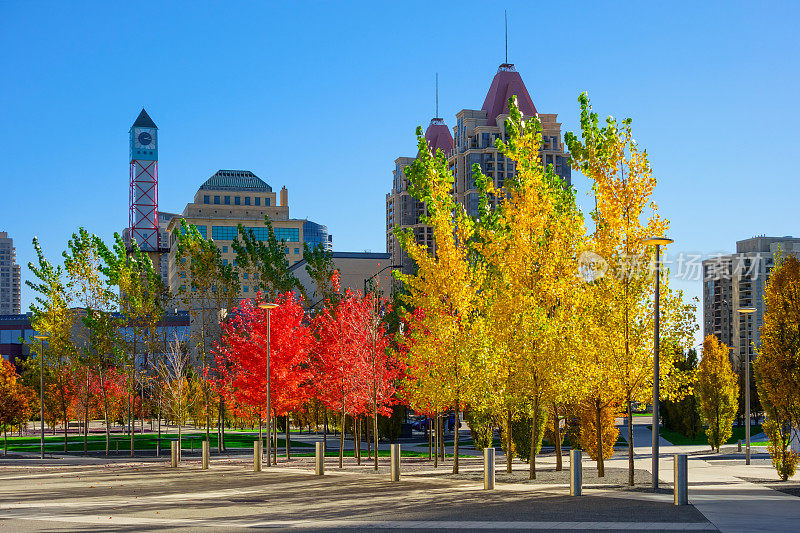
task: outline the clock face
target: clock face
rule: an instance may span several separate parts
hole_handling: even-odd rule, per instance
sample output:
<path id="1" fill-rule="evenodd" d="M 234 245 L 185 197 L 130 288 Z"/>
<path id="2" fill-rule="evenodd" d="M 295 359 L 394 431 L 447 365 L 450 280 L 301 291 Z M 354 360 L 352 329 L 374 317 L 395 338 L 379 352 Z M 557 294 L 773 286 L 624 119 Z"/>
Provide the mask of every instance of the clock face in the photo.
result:
<path id="1" fill-rule="evenodd" d="M 155 141 L 153 132 L 149 129 L 141 128 L 137 128 L 134 133 L 135 139 L 136 148 L 151 149 L 155 149 Z"/>

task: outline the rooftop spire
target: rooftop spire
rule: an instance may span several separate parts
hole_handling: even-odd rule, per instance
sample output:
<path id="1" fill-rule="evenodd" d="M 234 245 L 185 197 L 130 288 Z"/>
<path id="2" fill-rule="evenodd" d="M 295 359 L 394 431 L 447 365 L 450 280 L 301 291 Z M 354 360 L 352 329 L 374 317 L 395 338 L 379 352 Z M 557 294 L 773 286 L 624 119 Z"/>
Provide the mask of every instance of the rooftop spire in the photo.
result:
<path id="1" fill-rule="evenodd" d="M 144 107 L 136 120 L 133 125 L 133 127 L 158 128 L 153 121 L 144 109 Z"/>
<path id="2" fill-rule="evenodd" d="M 435 117 L 439 118 L 439 114 L 438 110 L 439 108 L 438 101 L 438 73 L 437 71 L 435 78 Z"/>
<path id="3" fill-rule="evenodd" d="M 508 64 L 508 36 L 507 15 L 507 10 L 508 9 L 504 10 L 505 28 L 505 64 Z"/>

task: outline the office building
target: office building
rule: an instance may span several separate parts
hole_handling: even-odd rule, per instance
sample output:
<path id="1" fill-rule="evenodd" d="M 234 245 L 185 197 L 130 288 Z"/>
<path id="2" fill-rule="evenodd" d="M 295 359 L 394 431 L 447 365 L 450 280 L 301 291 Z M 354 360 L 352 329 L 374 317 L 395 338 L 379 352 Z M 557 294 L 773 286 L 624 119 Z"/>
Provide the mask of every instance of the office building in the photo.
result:
<path id="1" fill-rule="evenodd" d="M 238 234 L 237 224 L 241 224 L 252 231 L 257 240 L 268 239 L 268 230 L 264 222 L 265 215 L 269 218 L 277 239 L 284 241 L 286 260 L 290 266 L 302 259 L 305 227 L 309 227 L 314 231 L 313 240 L 330 242 L 326 227 L 317 224 L 309 225 L 310 220 L 289 218 L 288 191 L 285 186 L 276 194 L 272 187 L 252 172 L 245 170 L 220 170 L 203 183 L 195 195 L 193 202 L 188 204 L 180 215 L 173 216 L 166 227 L 170 240 L 169 263 L 169 286 L 174 295 L 187 284 L 186 275 L 179 262 L 176 244 L 182 221 L 195 225 L 203 238 L 212 239 L 221 250 L 223 264 L 235 264 L 236 255 L 231 244 Z M 255 280 L 249 279 L 241 273 L 241 298 L 252 297 L 257 290 Z"/>
<path id="2" fill-rule="evenodd" d="M 764 294 L 768 278 L 775 265 L 775 255 L 779 250 L 783 253 L 800 256 L 800 238 L 760 236 L 736 242 L 736 254 L 717 256 L 703 261 L 703 324 L 704 336 L 713 335 L 731 348 L 731 358 L 737 371 L 745 360 L 745 352 L 748 336 L 751 343 L 748 348 L 751 359 L 755 356 L 754 347 L 760 345 L 760 328 L 763 323 L 764 309 Z M 746 307 L 755 307 L 757 311 L 748 316 L 738 311 Z M 749 327 L 745 331 L 746 320 Z"/>
<path id="3" fill-rule="evenodd" d="M 16 261 L 16 251 L 13 243 L 13 239 L 8 236 L 7 232 L 0 232 L 0 314 L 16 314 L 20 313 L 21 307 L 21 277 L 20 268 Z"/>

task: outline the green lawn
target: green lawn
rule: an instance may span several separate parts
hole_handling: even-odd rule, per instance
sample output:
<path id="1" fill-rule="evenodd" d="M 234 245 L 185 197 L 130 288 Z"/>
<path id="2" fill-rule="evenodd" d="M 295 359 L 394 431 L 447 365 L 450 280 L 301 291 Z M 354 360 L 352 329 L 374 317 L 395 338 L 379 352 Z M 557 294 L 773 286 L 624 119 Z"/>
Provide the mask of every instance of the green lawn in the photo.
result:
<path id="1" fill-rule="evenodd" d="M 693 440 L 687 437 L 678 432 L 662 428 L 659 435 L 675 445 L 708 445 L 707 437 L 703 429 Z M 733 427 L 732 436 L 727 440 L 726 444 L 736 444 L 738 440 L 745 440 L 745 427 Z M 755 435 L 761 433 L 762 429 L 760 424 L 751 426 L 751 435 Z M 757 444 L 751 442 L 751 446 L 755 445 L 766 446 L 766 442 Z M 649 430 L 652 426 L 647 426 Z"/>
<path id="2" fill-rule="evenodd" d="M 40 448 L 40 437 L 8 437 L 8 451 L 29 452 L 37 452 Z M 230 448 L 251 448 L 258 435 L 251 433 L 225 432 L 225 445 Z M 134 450 L 155 450 L 158 438 L 157 434 L 135 434 Z M 199 449 L 206 433 L 193 433 L 183 433 L 182 440 L 182 450 Z M 111 451 L 130 451 L 130 439 L 128 435 L 112 434 L 110 445 Z M 63 436 L 45 436 L 45 452 L 50 453 L 63 453 L 63 444 L 64 440 Z M 92 434 L 88 436 L 88 451 L 105 451 L 105 435 Z M 79 435 L 69 435 L 67 451 L 78 452 L 83 452 L 84 446 L 84 437 Z M 169 441 L 178 439 L 177 433 L 162 433 L 161 444 L 162 450 L 169 449 Z M 313 444 L 297 441 L 292 441 L 292 448 L 313 447 Z M 215 433 L 211 433 L 211 446 L 216 446 L 217 441 Z M 285 448 L 285 439 L 279 438 L 278 443 L 279 448 Z"/>

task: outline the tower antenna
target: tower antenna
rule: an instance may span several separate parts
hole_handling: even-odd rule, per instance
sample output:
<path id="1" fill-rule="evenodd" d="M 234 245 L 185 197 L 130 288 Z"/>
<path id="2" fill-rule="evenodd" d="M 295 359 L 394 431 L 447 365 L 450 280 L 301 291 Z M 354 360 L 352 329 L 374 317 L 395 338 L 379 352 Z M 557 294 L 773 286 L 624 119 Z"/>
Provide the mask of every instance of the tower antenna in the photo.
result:
<path id="1" fill-rule="evenodd" d="M 508 37 L 507 16 L 507 9 L 504 10 L 505 26 L 505 62 L 507 65 L 508 61 Z"/>
<path id="2" fill-rule="evenodd" d="M 435 117 L 437 118 L 439 117 L 438 108 L 438 73 L 437 71 L 435 78 Z"/>

